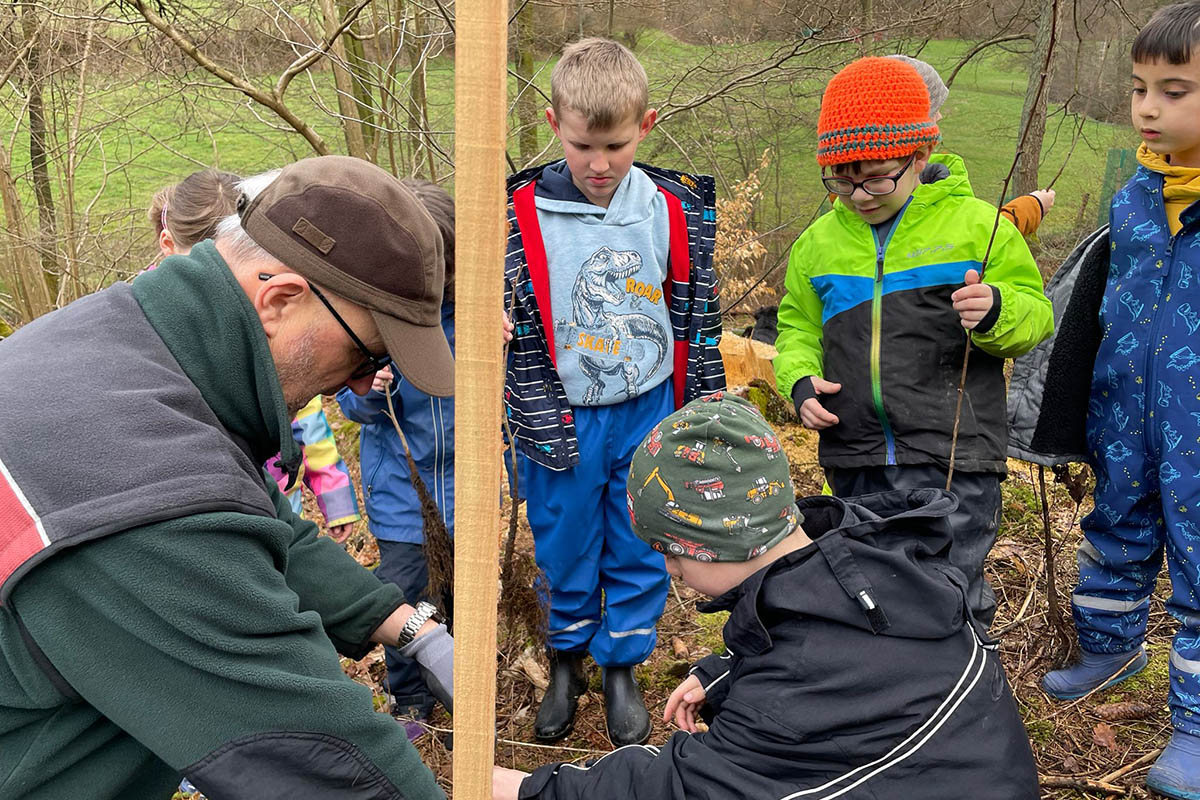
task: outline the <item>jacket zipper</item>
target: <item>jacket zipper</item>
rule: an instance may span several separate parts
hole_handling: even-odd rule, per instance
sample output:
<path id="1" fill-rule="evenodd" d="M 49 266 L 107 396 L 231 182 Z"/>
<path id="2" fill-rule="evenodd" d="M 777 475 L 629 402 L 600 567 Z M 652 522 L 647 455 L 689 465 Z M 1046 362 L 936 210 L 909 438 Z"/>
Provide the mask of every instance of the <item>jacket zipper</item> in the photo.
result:
<path id="1" fill-rule="evenodd" d="M 1163 274 L 1158 294 L 1155 298 L 1146 346 L 1146 367 L 1144 371 L 1148 379 L 1144 388 L 1146 394 L 1145 403 L 1147 410 L 1144 414 L 1144 440 L 1147 446 L 1147 454 L 1157 461 L 1162 458 L 1162 437 L 1154 410 L 1158 403 L 1158 361 L 1155 357 L 1155 347 L 1170 280 L 1174 274 L 1176 241 L 1178 234 L 1168 236 L 1167 251 L 1167 271 Z M 1158 192 L 1162 209 L 1162 223 L 1169 234 L 1169 221 L 1166 214 L 1164 189 L 1165 177 L 1161 182 Z M 1183 232 L 1182 224 L 1179 233 Z"/>
<path id="2" fill-rule="evenodd" d="M 885 466 L 896 466 L 895 447 L 895 436 L 883 405 L 881 365 L 882 315 L 882 290 L 884 271 L 884 258 L 886 249 L 911 201 L 911 197 L 897 215 L 884 241 L 880 243 L 877 230 L 874 225 L 869 225 L 876 248 L 876 270 L 873 290 L 872 307 L 870 369 L 873 406 L 883 432 L 886 448 Z"/>

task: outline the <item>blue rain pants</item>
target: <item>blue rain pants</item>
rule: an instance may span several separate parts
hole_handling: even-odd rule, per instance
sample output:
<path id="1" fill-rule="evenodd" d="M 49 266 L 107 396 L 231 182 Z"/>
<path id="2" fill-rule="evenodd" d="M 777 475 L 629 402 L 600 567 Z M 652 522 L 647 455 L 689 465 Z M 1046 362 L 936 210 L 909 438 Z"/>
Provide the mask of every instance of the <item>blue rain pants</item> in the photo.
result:
<path id="1" fill-rule="evenodd" d="M 550 610 L 548 644 L 554 649 L 575 651 L 587 649 L 599 665 L 609 667 L 637 665 L 646 659 L 656 644 L 656 624 L 663 611 L 669 585 L 663 557 L 633 534 L 627 507 L 626 484 L 632 454 L 654 425 L 674 410 L 672 382 L 668 380 L 644 394 L 616 405 L 572 408 L 581 458 L 574 468 L 557 472 L 527 460 L 522 474 L 526 479 L 527 513 L 535 543 L 535 558 L 549 585 Z"/>

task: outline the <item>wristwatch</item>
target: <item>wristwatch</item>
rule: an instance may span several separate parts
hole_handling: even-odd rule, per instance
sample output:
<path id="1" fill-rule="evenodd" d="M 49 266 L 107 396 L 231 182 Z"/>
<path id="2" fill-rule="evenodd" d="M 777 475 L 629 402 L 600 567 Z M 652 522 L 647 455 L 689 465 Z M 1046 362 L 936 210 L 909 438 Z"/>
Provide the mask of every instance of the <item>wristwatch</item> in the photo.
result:
<path id="1" fill-rule="evenodd" d="M 415 605 L 415 610 L 409 617 L 398 635 L 397 647 L 402 648 L 412 642 L 420 628 L 430 619 L 439 623 L 444 622 L 444 617 L 434 604 L 426 601 L 420 601 Z"/>

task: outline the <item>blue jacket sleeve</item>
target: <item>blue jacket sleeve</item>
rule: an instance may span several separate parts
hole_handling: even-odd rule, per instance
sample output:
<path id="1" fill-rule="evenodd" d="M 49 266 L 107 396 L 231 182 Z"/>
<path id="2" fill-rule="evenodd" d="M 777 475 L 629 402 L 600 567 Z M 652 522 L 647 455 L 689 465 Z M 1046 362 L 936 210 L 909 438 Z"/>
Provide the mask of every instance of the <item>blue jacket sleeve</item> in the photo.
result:
<path id="1" fill-rule="evenodd" d="M 386 422 L 387 401 L 384 393 L 373 390 L 362 396 L 356 394 L 348 388 L 343 388 L 335 397 L 346 418 L 361 424 L 373 424 Z M 397 411 L 397 415 L 401 414 L 402 399 L 400 393 L 396 390 L 399 382 L 393 382 L 392 399 Z"/>

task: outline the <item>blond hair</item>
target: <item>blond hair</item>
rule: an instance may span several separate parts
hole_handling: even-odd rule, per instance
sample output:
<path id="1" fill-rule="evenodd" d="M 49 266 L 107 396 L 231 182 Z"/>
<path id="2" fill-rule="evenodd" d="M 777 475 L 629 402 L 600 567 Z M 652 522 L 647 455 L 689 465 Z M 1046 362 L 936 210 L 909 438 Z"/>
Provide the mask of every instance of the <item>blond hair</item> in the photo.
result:
<path id="1" fill-rule="evenodd" d="M 633 117 L 639 121 L 649 106 L 648 80 L 645 70 L 630 50 L 617 42 L 601 38 L 587 38 L 567 46 L 551 74 L 551 101 L 556 115 L 567 109 L 584 116 L 588 130 L 603 130 L 611 128 Z"/>

